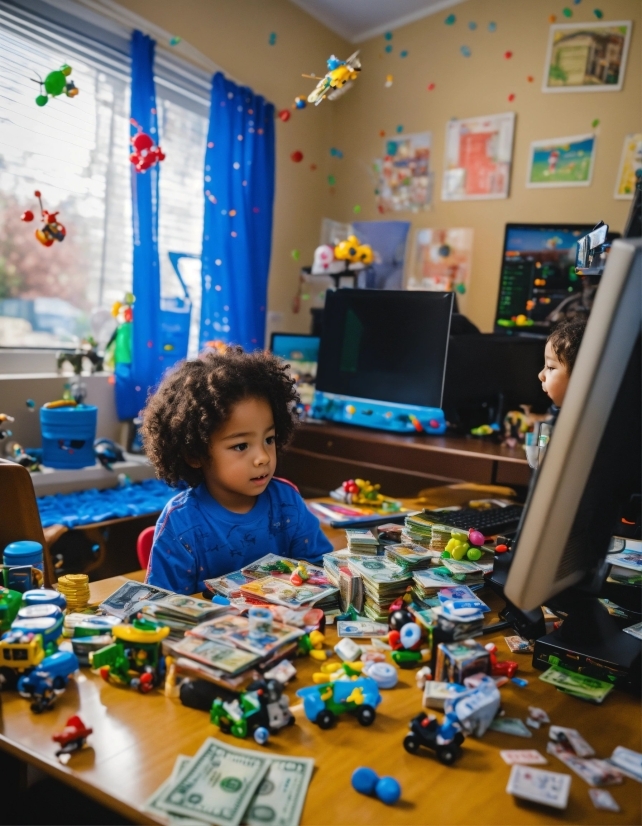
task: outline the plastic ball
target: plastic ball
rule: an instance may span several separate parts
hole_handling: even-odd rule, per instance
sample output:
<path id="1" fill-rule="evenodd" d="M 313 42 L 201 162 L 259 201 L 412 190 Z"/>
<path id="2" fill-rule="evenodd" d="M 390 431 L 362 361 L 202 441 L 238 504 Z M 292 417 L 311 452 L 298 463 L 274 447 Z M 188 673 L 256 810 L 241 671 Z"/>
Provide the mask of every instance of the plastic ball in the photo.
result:
<path id="1" fill-rule="evenodd" d="M 21 215 L 21 220 L 25 222 L 29 222 L 33 220 L 34 218 L 34 214 L 31 210 L 27 210 Z"/>
<path id="2" fill-rule="evenodd" d="M 301 151 L 297 150 L 297 151 L 292 152 L 290 156 L 291 161 L 295 163 L 300 163 L 303 159 L 303 154 Z"/>
<path id="3" fill-rule="evenodd" d="M 263 727 L 260 727 L 255 730 L 253 737 L 257 744 L 262 745 L 266 744 L 269 739 L 269 732 L 267 728 Z"/>
<path id="4" fill-rule="evenodd" d="M 38 95 L 35 100 L 37 104 L 37 105 L 41 107 L 46 105 L 48 101 L 48 96 L 46 95 Z"/>
<path id="5" fill-rule="evenodd" d="M 295 104 L 296 108 L 301 109 L 302 109 L 306 108 L 307 104 L 307 102 L 305 98 L 301 97 L 296 97 L 295 100 Z"/>
<path id="6" fill-rule="evenodd" d="M 132 138 L 132 144 L 136 151 L 140 153 L 140 152 L 151 149 L 154 144 L 152 139 L 147 133 L 141 132 Z"/>
<path id="7" fill-rule="evenodd" d="M 472 561 L 478 561 L 482 556 L 482 551 L 478 548 L 473 547 L 468 550 L 466 554 L 467 558 Z"/>
<path id="8" fill-rule="evenodd" d="M 367 767 L 359 767 L 352 774 L 351 782 L 354 789 L 359 793 L 369 795 L 373 794 L 379 781 L 378 775 L 371 769 Z"/>
<path id="9" fill-rule="evenodd" d="M 48 74 L 45 78 L 43 85 L 48 94 L 55 96 L 59 95 L 64 91 L 66 84 L 66 79 L 65 75 L 62 71 L 58 70 Z"/>
<path id="10" fill-rule="evenodd" d="M 471 528 L 468 533 L 468 541 L 473 545 L 479 546 L 483 545 L 485 541 L 485 537 L 483 533 L 476 529 Z"/>
<path id="11" fill-rule="evenodd" d="M 284 109 L 278 112 L 278 116 L 281 121 L 286 122 L 290 119 L 291 115 L 290 111 L 286 109 Z"/>
<path id="12" fill-rule="evenodd" d="M 415 622 L 411 612 L 405 608 L 401 608 L 391 613 L 389 619 L 389 629 L 400 631 L 402 627 L 408 623 Z"/>
<path id="13" fill-rule="evenodd" d="M 421 638 L 421 628 L 416 622 L 408 622 L 400 629 L 400 640 L 404 648 L 409 649 L 411 648 L 419 642 Z"/>
<path id="14" fill-rule="evenodd" d="M 378 799 L 387 805 L 393 805 L 401 798 L 401 787 L 399 783 L 394 777 L 384 776 L 377 781 L 375 788 L 375 793 Z"/>

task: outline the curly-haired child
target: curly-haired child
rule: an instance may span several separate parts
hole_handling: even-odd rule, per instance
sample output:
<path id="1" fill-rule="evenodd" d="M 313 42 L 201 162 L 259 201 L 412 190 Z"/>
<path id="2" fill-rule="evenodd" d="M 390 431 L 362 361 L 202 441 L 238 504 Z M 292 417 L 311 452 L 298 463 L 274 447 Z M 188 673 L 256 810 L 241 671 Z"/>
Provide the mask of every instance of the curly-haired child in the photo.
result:
<path id="1" fill-rule="evenodd" d="M 166 505 L 157 523 L 146 582 L 179 593 L 193 593 L 204 590 L 204 580 L 219 577 L 253 562 L 268 553 L 318 563 L 324 553 L 332 552 L 331 544 L 321 531 L 318 520 L 306 507 L 303 500 L 292 484 L 273 478 L 278 450 L 289 443 L 296 425 L 295 405 L 297 396 L 287 368 L 267 352 L 246 353 L 240 348 L 228 348 L 225 352 L 209 354 L 198 360 L 186 361 L 166 377 L 148 403 L 144 413 L 142 431 L 146 452 L 159 477 L 171 485 L 186 482 L 190 489 L 179 493 Z"/>
<path id="2" fill-rule="evenodd" d="M 554 407 L 553 412 L 555 417 L 565 397 L 571 375 L 586 327 L 586 321 L 582 319 L 574 319 L 560 323 L 548 337 L 545 348 L 545 365 L 538 375 L 543 390 L 552 400 Z"/>

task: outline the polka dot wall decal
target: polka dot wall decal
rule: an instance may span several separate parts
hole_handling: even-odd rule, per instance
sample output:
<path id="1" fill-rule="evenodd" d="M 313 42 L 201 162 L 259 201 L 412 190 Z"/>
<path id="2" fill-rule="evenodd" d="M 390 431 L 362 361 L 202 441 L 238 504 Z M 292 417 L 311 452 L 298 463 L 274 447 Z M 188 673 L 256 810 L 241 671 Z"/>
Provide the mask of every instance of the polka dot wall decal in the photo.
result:
<path id="1" fill-rule="evenodd" d="M 506 51 L 504 54 L 504 58 L 506 59 L 510 59 L 514 56 L 513 55 L 512 51 Z"/>
<path id="2" fill-rule="evenodd" d="M 470 57 L 472 53 L 469 47 L 465 45 L 461 45 L 460 50 L 461 54 L 465 57 Z"/>
<path id="3" fill-rule="evenodd" d="M 475 21 L 471 21 L 468 23 L 468 27 L 471 31 L 475 31 L 477 28 L 477 24 Z"/>
<path id="4" fill-rule="evenodd" d="M 393 49 L 392 45 L 388 44 L 387 46 L 386 44 L 384 51 L 387 53 L 391 53 Z"/>
<path id="5" fill-rule="evenodd" d="M 493 21 L 492 21 L 488 23 L 488 31 L 492 33 L 495 32 L 497 28 L 497 24 Z"/>
<path id="6" fill-rule="evenodd" d="M 516 96 L 515 95 L 514 93 L 510 93 L 507 98 L 509 102 L 513 102 L 514 101 Z"/>
<path id="7" fill-rule="evenodd" d="M 428 91 L 432 91 L 436 88 L 436 84 L 433 82 L 432 82 L 428 84 L 427 89 Z"/>
<path id="8" fill-rule="evenodd" d="M 447 25 L 454 25 L 456 21 L 456 15 L 454 14 L 450 14 L 445 18 L 444 23 Z"/>

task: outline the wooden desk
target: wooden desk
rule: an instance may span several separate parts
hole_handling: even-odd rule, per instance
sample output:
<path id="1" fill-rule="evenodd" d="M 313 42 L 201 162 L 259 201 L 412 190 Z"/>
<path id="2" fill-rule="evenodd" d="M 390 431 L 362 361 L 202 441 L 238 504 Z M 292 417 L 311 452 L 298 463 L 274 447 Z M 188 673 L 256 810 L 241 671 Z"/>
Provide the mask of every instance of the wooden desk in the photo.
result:
<path id="1" fill-rule="evenodd" d="M 323 496 L 349 478 L 362 477 L 381 484 L 384 492 L 392 497 L 416 496 L 422 488 L 465 482 L 528 487 L 531 473 L 522 447 L 512 449 L 474 437 L 416 435 L 396 434 L 337 424 L 305 422 L 297 429 L 293 443 L 280 459 L 277 474 L 289 479 L 297 485 L 305 496 Z"/>
<path id="2" fill-rule="evenodd" d="M 601 812 L 593 808 L 585 782 L 573 774 L 568 809 L 564 812 L 519 802 L 504 792 L 511 769 L 500 758 L 499 749 L 534 748 L 545 754 L 548 727 L 535 731 L 529 740 L 489 731 L 482 740 L 466 739 L 462 757 L 453 769 L 442 766 L 426 751 L 412 757 L 401 747 L 409 721 L 421 708 L 421 695 L 415 684 L 414 671 L 401 671 L 398 687 L 384 693 L 374 725 L 364 730 L 351 715 L 344 715 L 333 730 L 324 732 L 306 720 L 301 709 L 295 710 L 297 724 L 274 735 L 265 748 L 271 753 L 314 756 L 316 766 L 303 811 L 302 824 L 450 824 L 635 824 L 642 819 L 640 786 L 628 777 L 622 785 L 609 788 L 623 810 L 619 814 Z M 84 669 L 48 713 L 38 716 L 29 713 L 27 701 L 12 692 L 3 695 L 0 748 L 76 787 L 135 822 L 155 822 L 139 809 L 148 796 L 169 776 L 177 754 L 193 755 L 208 735 L 228 739 L 211 724 L 206 713 L 186 708 L 157 691 L 147 696 L 110 685 Z M 506 715 L 525 718 L 528 704 L 544 708 L 554 723 L 577 728 L 595 748 L 600 757 L 608 757 L 617 744 L 639 750 L 641 734 L 640 704 L 629 695 L 613 691 L 600 708 L 560 693 L 538 680 L 528 655 L 515 655 L 520 661 L 519 675 L 530 681 L 524 689 L 511 683 L 500 690 Z M 394 808 L 356 794 L 350 786 L 350 774 L 361 764 L 397 778 L 403 787 L 402 799 Z M 80 713 L 85 723 L 95 730 L 89 741 L 92 747 L 73 756 L 67 767 L 57 761 L 52 737 L 73 713 Z M 292 703 L 298 702 L 293 692 L 309 683 L 316 665 L 308 658 L 296 661 L 298 676 L 287 688 Z M 91 584 L 92 600 L 102 600 L 123 582 L 122 576 Z M 508 657 L 501 633 L 483 639 L 497 642 L 503 659 Z M 240 741 L 230 736 L 230 744 L 260 749 L 252 740 Z M 548 769 L 570 773 L 552 756 Z M 333 629 L 327 634 L 330 646 L 337 640 Z M 129 576 L 141 580 L 143 571 Z M 484 595 L 492 603 L 492 593 Z"/>

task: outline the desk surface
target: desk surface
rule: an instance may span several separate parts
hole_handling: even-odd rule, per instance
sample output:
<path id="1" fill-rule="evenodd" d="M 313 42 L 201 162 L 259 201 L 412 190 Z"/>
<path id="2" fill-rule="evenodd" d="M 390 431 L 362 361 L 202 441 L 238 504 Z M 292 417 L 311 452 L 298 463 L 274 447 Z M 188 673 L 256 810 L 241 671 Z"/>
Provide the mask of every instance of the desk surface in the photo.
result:
<path id="1" fill-rule="evenodd" d="M 325 733 L 305 719 L 302 709 L 294 710 L 298 724 L 273 736 L 265 748 L 271 753 L 313 756 L 316 766 L 302 815 L 302 824 L 455 824 L 519 824 L 588 823 L 639 824 L 642 817 L 640 786 L 631 778 L 610 789 L 622 809 L 619 814 L 594 810 L 586 783 L 573 773 L 568 809 L 563 812 L 517 801 L 505 792 L 510 770 L 498 754 L 500 749 L 534 748 L 546 754 L 547 726 L 535 732 L 530 740 L 490 731 L 480 740 L 466 738 L 463 755 L 453 769 L 442 766 L 426 751 L 412 757 L 401 747 L 410 718 L 421 710 L 421 692 L 415 687 L 414 671 L 402 671 L 396 688 L 385 692 L 374 725 L 364 730 L 351 715 L 344 715 L 333 729 Z M 139 807 L 169 775 L 178 754 L 193 756 L 208 735 L 228 739 L 210 724 L 207 713 L 189 709 L 158 691 L 146 696 L 107 684 L 85 669 L 58 700 L 53 710 L 37 717 L 29 712 L 27 702 L 14 692 L 3 695 L 0 747 L 83 791 L 136 822 L 154 822 Z M 529 681 L 524 689 L 510 683 L 501 689 L 502 703 L 507 716 L 525 718 L 528 704 L 546 709 L 553 723 L 577 728 L 604 758 L 619 744 L 639 751 L 642 727 L 639 702 L 624 693 L 613 691 L 600 708 L 567 696 L 538 680 L 528 655 L 515 655 L 520 664 L 519 675 Z M 403 787 L 402 800 L 392 808 L 357 794 L 350 786 L 350 773 L 361 764 L 397 778 Z M 66 767 L 56 761 L 52 734 L 62 729 L 68 717 L 77 712 L 94 731 L 89 740 L 91 747 L 73 756 Z M 310 684 L 316 665 L 305 657 L 296 661 L 298 675 L 287 687 L 293 705 L 297 688 Z M 92 600 L 102 600 L 124 581 L 121 576 L 91 584 Z M 509 658 L 501 631 L 482 640 L 496 642 L 503 658 Z M 570 773 L 559 761 L 549 755 L 547 769 Z M 230 736 L 229 743 L 259 749 L 251 739 L 242 742 Z M 327 633 L 330 646 L 337 640 L 333 628 Z M 142 571 L 127 576 L 141 580 Z M 492 607 L 493 594 L 484 593 Z"/>

